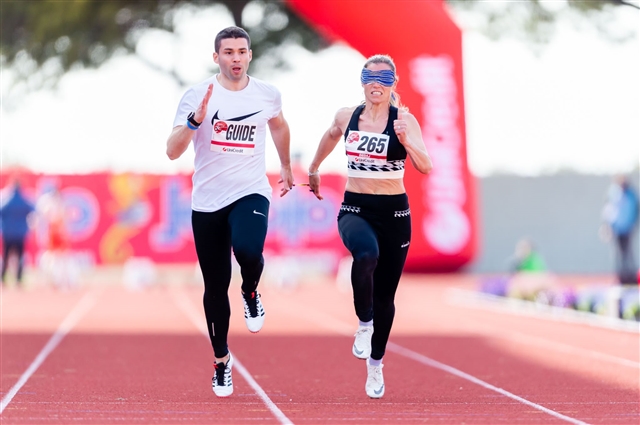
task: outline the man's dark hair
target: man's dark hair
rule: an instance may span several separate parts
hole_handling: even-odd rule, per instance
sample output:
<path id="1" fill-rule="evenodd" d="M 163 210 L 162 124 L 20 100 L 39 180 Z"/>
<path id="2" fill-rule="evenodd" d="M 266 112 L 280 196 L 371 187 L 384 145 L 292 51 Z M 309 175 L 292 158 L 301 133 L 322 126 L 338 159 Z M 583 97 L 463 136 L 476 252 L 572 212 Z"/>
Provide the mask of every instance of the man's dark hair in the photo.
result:
<path id="1" fill-rule="evenodd" d="M 214 48 L 216 53 L 219 53 L 221 42 L 224 39 L 234 38 L 235 39 L 239 38 L 243 38 L 247 40 L 249 50 L 251 47 L 251 41 L 249 36 L 247 32 L 242 28 L 233 26 L 224 29 L 220 31 L 217 35 L 215 39 Z"/>

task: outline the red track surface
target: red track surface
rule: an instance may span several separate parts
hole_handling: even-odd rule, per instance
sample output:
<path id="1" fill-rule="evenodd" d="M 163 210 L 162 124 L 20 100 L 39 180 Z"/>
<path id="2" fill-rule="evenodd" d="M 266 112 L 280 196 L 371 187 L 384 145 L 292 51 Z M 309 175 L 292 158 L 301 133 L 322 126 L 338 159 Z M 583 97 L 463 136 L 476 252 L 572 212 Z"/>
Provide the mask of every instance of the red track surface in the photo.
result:
<path id="1" fill-rule="evenodd" d="M 368 399 L 364 391 L 366 364 L 350 354 L 355 323 L 350 292 L 341 292 L 332 284 L 301 286 L 290 291 L 262 285 L 263 301 L 268 315 L 262 332 L 253 336 L 245 328 L 238 288 L 233 285 L 230 347 L 241 366 L 234 368 L 235 393 L 228 399 L 217 399 L 211 390 L 212 350 L 202 331 L 204 324 L 199 286 L 154 288 L 134 293 L 119 286 L 93 287 L 71 292 L 60 292 L 40 287 L 28 291 L 6 290 L 2 293 L 1 376 L 0 388 L 3 399 L 1 424 L 121 424 L 287 423 L 304 424 L 328 423 L 543 424 L 581 423 L 600 424 L 640 424 L 640 340 L 638 332 L 620 331 L 517 315 L 498 310 L 456 302 L 451 297 L 450 287 L 472 287 L 472 276 L 405 276 L 398 291 L 394 329 L 384 363 L 386 394 L 381 400 Z M 242 365 L 266 396 L 261 397 L 240 372 Z M 37 364 L 15 394 L 10 394 L 24 373 Z M 37 359 L 54 334 L 59 343 Z"/>

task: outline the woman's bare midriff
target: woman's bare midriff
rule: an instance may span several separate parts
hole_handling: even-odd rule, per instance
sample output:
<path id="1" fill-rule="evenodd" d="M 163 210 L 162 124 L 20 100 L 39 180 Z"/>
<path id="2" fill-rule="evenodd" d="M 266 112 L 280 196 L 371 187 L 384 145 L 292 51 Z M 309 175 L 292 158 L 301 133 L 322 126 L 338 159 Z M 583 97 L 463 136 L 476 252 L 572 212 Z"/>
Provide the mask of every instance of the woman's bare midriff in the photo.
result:
<path id="1" fill-rule="evenodd" d="M 403 179 L 379 179 L 359 178 L 349 177 L 346 186 L 346 191 L 363 194 L 386 195 L 392 195 L 401 194 L 406 192 L 403 182 Z"/>

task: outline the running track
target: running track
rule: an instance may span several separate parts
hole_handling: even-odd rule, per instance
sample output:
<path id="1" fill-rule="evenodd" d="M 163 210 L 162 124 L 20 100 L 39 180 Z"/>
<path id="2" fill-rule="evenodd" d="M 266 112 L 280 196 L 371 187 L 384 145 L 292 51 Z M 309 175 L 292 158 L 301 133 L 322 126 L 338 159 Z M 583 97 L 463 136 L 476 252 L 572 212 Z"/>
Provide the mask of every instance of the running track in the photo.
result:
<path id="1" fill-rule="evenodd" d="M 486 305 L 461 301 L 450 288 L 471 288 L 473 276 L 408 276 L 403 277 L 397 296 L 396 320 L 385 360 L 386 395 L 380 400 L 369 399 L 364 392 L 365 364 L 352 356 L 350 349 L 355 328 L 350 294 L 331 284 L 313 284 L 288 290 L 262 285 L 262 294 L 267 316 L 264 329 L 254 336 L 245 329 L 238 286 L 233 283 L 230 347 L 237 360 L 234 370 L 235 393 L 228 399 L 217 399 L 211 391 L 212 355 L 204 325 L 199 286 L 166 286 L 133 293 L 118 285 L 94 286 L 71 292 L 61 292 L 42 287 L 27 291 L 5 290 L 2 294 L 1 365 L 1 424 L 257 424 L 376 424 L 380 423 L 483 424 L 640 424 L 640 334 L 635 330 L 618 330 L 523 315 Z"/>

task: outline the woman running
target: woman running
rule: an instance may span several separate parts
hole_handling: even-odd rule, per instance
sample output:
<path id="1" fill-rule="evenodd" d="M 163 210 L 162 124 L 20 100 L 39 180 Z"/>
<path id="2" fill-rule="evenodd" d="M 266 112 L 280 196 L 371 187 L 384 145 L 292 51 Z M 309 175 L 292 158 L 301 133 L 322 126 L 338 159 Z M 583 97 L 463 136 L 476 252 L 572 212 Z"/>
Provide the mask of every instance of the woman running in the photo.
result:
<path id="1" fill-rule="evenodd" d="M 408 155 L 414 167 L 424 175 L 432 170 L 432 162 L 423 142 L 421 129 L 415 117 L 399 103 L 399 97 L 395 91 L 398 80 L 394 61 L 388 55 L 374 55 L 367 60 L 361 72 L 361 79 L 365 100 L 361 105 L 343 108 L 337 111 L 332 124 L 322 137 L 308 172 L 310 189 L 321 200 L 319 168 L 322 162 L 333 150 L 343 134 L 348 162 L 346 191 L 338 217 L 338 229 L 343 242 L 353 257 L 351 276 L 355 310 L 359 323 L 352 350 L 355 357 L 367 360 L 367 378 L 365 389 L 368 397 L 381 398 L 385 391 L 382 369 L 382 362 L 395 314 L 394 298 L 406 259 L 411 237 L 411 220 L 408 199 L 403 182 L 405 161 Z"/>

